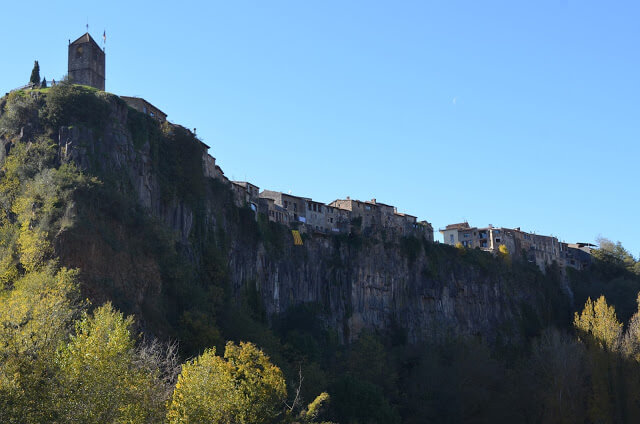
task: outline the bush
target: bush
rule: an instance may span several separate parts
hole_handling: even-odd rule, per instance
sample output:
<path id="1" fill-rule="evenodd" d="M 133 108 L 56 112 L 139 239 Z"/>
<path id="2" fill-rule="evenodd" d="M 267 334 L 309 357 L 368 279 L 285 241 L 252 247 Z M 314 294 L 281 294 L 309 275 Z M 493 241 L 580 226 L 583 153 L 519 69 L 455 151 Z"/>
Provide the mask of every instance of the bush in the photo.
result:
<path id="1" fill-rule="evenodd" d="M 100 128 L 104 122 L 108 119 L 109 113 L 109 105 L 102 96 L 98 95 L 98 90 L 90 87 L 70 84 L 67 80 L 52 87 L 51 87 L 46 97 L 46 105 L 41 112 L 41 118 L 51 127 L 55 129 L 64 126 L 81 124 L 93 129 Z"/>
<path id="2" fill-rule="evenodd" d="M 10 93 L 6 100 L 3 112 L 0 118 L 0 136 L 7 135 L 15 136 L 22 132 L 23 138 L 28 138 L 40 130 L 40 121 L 38 118 L 38 112 L 43 103 L 42 96 L 36 92 L 26 92 L 21 90 L 17 90 Z"/>

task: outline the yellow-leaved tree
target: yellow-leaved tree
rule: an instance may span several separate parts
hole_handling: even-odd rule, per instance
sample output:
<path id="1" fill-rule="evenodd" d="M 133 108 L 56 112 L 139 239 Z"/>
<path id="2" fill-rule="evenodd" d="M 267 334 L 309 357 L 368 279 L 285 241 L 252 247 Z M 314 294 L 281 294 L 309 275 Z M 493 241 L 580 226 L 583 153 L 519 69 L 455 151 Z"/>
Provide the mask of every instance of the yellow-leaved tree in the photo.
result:
<path id="1" fill-rule="evenodd" d="M 608 305 L 604 296 L 600 296 L 594 303 L 589 297 L 581 314 L 576 312 L 574 318 L 574 324 L 580 339 L 589 347 L 591 368 L 590 383 L 590 392 L 588 410 L 588 415 L 590 422 L 606 423 L 621 422 L 621 407 L 624 397 L 622 387 L 617 383 L 620 379 L 620 367 L 617 359 L 621 344 L 622 324 L 618 322 L 614 307 Z"/>
<path id="2" fill-rule="evenodd" d="M 157 381 L 158 377 L 156 369 L 139 364 L 134 338 L 131 333 L 132 317 L 125 317 L 108 303 L 96 309 L 92 314 L 76 322 L 76 331 L 67 344 L 58 352 L 57 361 L 60 371 L 60 382 L 57 388 L 57 411 L 63 423 L 137 423 L 160 422 L 164 413 L 164 398 L 156 390 L 161 388 Z"/>
<path id="3" fill-rule="evenodd" d="M 589 343 L 594 343 L 610 352 L 619 350 L 622 332 L 622 324 L 618 322 L 614 306 L 608 305 L 604 296 L 600 296 L 594 303 L 589 297 L 583 310 L 579 315 L 576 311 L 574 318 L 574 325 L 583 340 Z"/>
<path id="4" fill-rule="evenodd" d="M 208 350 L 198 357 L 184 364 L 170 402 L 167 418 L 170 423 L 241 423 L 264 424 L 273 422 L 276 417 L 284 413 L 283 403 L 286 397 L 286 384 L 281 370 L 270 362 L 269 357 L 251 343 L 242 343 L 238 346 L 232 342 L 227 342 L 224 357 L 215 356 L 215 349 Z"/>
<path id="5" fill-rule="evenodd" d="M 52 388 L 54 384 L 51 377 L 57 373 L 54 361 L 58 345 L 65 340 L 69 329 L 78 309 L 78 291 L 76 281 L 76 272 L 65 269 L 56 270 L 51 264 L 23 276 L 12 282 L 13 287 L 0 293 L 0 423 L 36 423 L 53 421 L 52 410 Z"/>

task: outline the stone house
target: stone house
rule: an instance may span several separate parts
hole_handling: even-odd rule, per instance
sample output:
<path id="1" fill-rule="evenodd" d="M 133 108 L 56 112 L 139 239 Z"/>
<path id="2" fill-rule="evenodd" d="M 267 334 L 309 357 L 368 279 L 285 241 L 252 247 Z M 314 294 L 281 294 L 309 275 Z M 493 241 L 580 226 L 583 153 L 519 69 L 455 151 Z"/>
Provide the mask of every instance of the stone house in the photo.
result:
<path id="1" fill-rule="evenodd" d="M 592 262 L 591 250 L 597 246 L 589 243 L 576 243 L 568 244 L 561 241 L 560 246 L 561 257 L 565 267 L 571 267 L 575 269 L 580 270 L 587 268 Z"/>
<path id="2" fill-rule="evenodd" d="M 338 199 L 330 203 L 329 206 L 345 211 L 349 212 L 351 220 L 359 218 L 362 219 L 362 228 L 377 227 L 389 229 L 399 234 L 404 235 L 425 236 L 428 240 L 433 241 L 433 227 L 426 221 L 417 222 L 417 217 L 409 214 L 397 212 L 397 207 L 379 202 L 375 198 L 368 201 L 361 201 L 352 199 L 348 197 L 345 199 Z"/>
<path id="3" fill-rule="evenodd" d="M 329 227 L 327 225 L 327 217 L 328 207 L 324 204 L 320 202 L 314 201 L 309 198 L 306 202 L 306 224 L 310 230 L 317 232 L 326 233 L 330 231 Z"/>
<path id="4" fill-rule="evenodd" d="M 379 224 L 381 220 L 380 206 L 374 202 L 365 202 L 351 199 L 349 196 L 345 199 L 337 199 L 330 203 L 329 206 L 349 211 L 352 219 L 361 219 L 363 229 Z M 383 208 L 388 205 L 384 205 Z"/>
<path id="5" fill-rule="evenodd" d="M 159 109 L 143 98 L 126 96 L 120 96 L 129 106 L 138 111 L 147 115 L 160 122 L 166 122 L 167 114 L 163 112 Z"/>
<path id="6" fill-rule="evenodd" d="M 414 228 L 424 237 L 430 242 L 434 243 L 434 230 L 432 224 L 426 221 L 425 219 L 414 224 Z"/>
<path id="7" fill-rule="evenodd" d="M 263 197 L 259 197 L 259 212 L 265 214 L 268 218 L 268 220 L 274 222 L 289 226 L 290 221 L 290 216 L 287 210 L 280 206 L 275 204 L 274 199 Z"/>
<path id="8" fill-rule="evenodd" d="M 524 232 L 519 229 L 519 227 L 513 230 L 514 238 L 514 249 L 512 252 L 513 255 L 524 255 L 531 262 L 535 262 L 542 271 L 548 266 L 555 261 L 562 266 L 560 252 L 560 245 L 556 237 L 547 236 Z"/>
<path id="9" fill-rule="evenodd" d="M 247 205 L 255 212 L 257 213 L 258 209 L 259 199 L 259 187 L 245 181 L 232 181 L 231 187 L 234 193 L 234 197 L 236 205 L 240 207 Z"/>
<path id="10" fill-rule="evenodd" d="M 216 165 L 215 158 L 210 155 L 211 154 L 205 153 L 203 156 L 203 172 L 205 177 L 214 178 L 216 178 Z"/>
<path id="11" fill-rule="evenodd" d="M 269 190 L 263 190 L 258 197 L 262 198 L 268 198 L 274 200 L 274 204 L 284 209 L 290 215 L 289 222 L 290 224 L 297 223 L 306 223 L 306 211 L 307 207 L 306 202 L 311 199 Z"/>
<path id="12" fill-rule="evenodd" d="M 231 184 L 230 180 L 225 176 L 223 171 L 219 165 L 216 165 L 215 168 L 214 178 L 218 179 L 219 180 L 223 183 L 227 185 Z"/>
<path id="13" fill-rule="evenodd" d="M 326 211 L 325 215 L 326 217 L 326 227 L 328 232 L 335 233 L 345 233 L 349 231 L 351 220 L 351 212 L 347 210 L 342 209 L 329 205 L 325 205 Z"/>
<path id="14" fill-rule="evenodd" d="M 425 220 L 417 222 L 417 217 L 409 214 L 394 212 L 394 229 L 404 236 L 409 236 L 424 237 L 429 241 L 433 242 L 434 238 L 432 225 Z"/>
<path id="15" fill-rule="evenodd" d="M 393 227 L 396 223 L 396 218 L 397 208 L 391 205 L 386 204 L 378 202 L 376 198 L 374 198 L 369 201 L 363 202 L 366 204 L 375 206 L 374 212 L 376 212 L 378 221 L 377 224 L 383 227 L 388 228 Z"/>

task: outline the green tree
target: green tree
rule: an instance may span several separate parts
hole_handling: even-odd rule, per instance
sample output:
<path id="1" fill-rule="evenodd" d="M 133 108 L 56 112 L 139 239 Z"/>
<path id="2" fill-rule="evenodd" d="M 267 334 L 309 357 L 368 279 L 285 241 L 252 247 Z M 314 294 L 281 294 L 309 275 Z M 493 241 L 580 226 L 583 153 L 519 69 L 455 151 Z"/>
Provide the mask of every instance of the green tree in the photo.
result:
<path id="1" fill-rule="evenodd" d="M 38 61 L 37 60 L 34 62 L 34 66 L 31 73 L 30 79 L 30 83 L 36 86 L 38 86 L 40 82 L 40 69 Z"/>
<path id="2" fill-rule="evenodd" d="M 597 240 L 599 248 L 592 251 L 593 257 L 606 267 L 616 267 L 621 269 L 625 269 L 630 272 L 636 272 L 636 262 L 632 254 L 625 249 L 619 241 L 615 243 L 608 239 L 604 238 L 600 238 Z"/>
<path id="3" fill-rule="evenodd" d="M 283 403 L 286 396 L 286 388 L 283 375 L 279 368 L 271 363 L 268 357 L 252 343 L 242 343 L 238 346 L 228 341 L 225 350 L 224 358 L 215 355 L 215 349 L 208 350 L 198 357 L 184 364 L 174 391 L 167 416 L 169 423 L 247 423 L 257 424 L 273 422 L 276 417 L 283 412 Z"/>
<path id="4" fill-rule="evenodd" d="M 40 85 L 41 88 L 47 88 L 47 83 L 46 78 L 43 78 L 43 79 Z"/>

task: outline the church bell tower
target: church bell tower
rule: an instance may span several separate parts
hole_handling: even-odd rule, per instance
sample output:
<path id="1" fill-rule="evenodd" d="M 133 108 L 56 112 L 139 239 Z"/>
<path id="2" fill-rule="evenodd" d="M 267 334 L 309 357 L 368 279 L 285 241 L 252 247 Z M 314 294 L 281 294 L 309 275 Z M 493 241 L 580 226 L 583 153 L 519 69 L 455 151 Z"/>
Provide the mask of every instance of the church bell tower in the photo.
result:
<path id="1" fill-rule="evenodd" d="M 90 86 L 98 89 L 104 91 L 105 87 L 105 53 L 88 32 L 69 44 L 68 53 L 68 76 L 71 83 Z"/>

